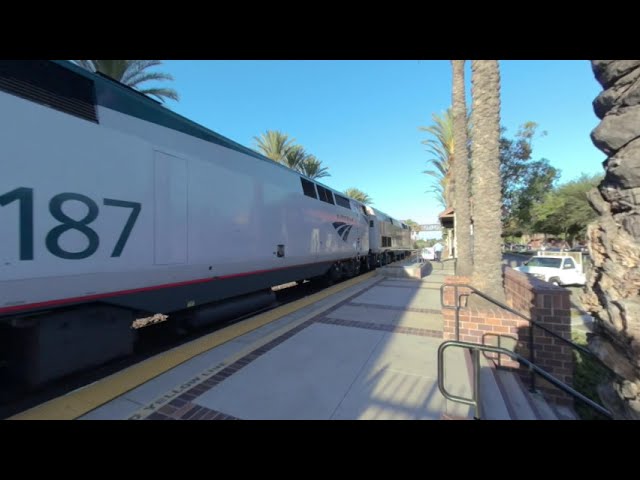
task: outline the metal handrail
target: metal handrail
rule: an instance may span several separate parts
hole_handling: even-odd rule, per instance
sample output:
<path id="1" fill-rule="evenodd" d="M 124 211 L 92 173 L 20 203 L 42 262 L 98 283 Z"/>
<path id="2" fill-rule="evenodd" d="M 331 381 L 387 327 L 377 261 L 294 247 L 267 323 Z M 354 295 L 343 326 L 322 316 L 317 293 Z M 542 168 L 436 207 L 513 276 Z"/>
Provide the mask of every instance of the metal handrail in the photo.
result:
<path id="1" fill-rule="evenodd" d="M 452 309 L 456 311 L 456 340 L 459 341 L 459 312 L 461 308 L 459 299 L 463 296 L 467 296 L 471 295 L 467 293 L 458 294 L 458 288 L 467 288 L 481 297 L 507 311 L 529 322 L 533 326 L 537 327 L 563 342 L 578 351 L 589 356 L 594 359 L 616 377 L 618 376 L 616 372 L 607 365 L 596 355 L 591 351 L 579 345 L 544 326 L 535 320 L 517 311 L 505 304 L 480 291 L 468 284 L 443 284 L 440 289 L 440 294 L 441 306 L 446 309 Z M 455 305 L 448 305 L 444 303 L 444 287 L 454 287 Z M 533 346 L 533 328 L 530 329 L 530 353 L 533 362 L 534 351 Z"/>
<path id="2" fill-rule="evenodd" d="M 506 355 L 524 365 L 554 385 L 561 390 L 586 404 L 588 406 L 609 419 L 613 419 L 613 415 L 608 410 L 554 377 L 544 370 L 520 355 L 507 349 L 503 348 L 465 342 L 460 341 L 450 340 L 442 343 L 438 349 L 438 387 L 443 396 L 449 400 L 473 406 L 474 408 L 474 417 L 481 420 L 482 416 L 480 397 L 480 351 L 484 351 Z M 444 351 L 450 347 L 467 348 L 473 351 L 474 382 L 472 398 L 466 398 L 451 394 L 446 390 L 444 372 Z"/>

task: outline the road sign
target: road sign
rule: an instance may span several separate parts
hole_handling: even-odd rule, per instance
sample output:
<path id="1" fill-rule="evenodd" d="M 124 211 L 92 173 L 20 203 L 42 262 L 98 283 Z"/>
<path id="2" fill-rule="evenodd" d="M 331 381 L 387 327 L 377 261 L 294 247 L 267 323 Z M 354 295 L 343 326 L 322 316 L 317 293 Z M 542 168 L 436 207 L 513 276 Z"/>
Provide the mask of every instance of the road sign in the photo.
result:
<path id="1" fill-rule="evenodd" d="M 438 231 L 442 230 L 442 228 L 441 224 L 421 224 L 420 227 L 420 231 Z"/>

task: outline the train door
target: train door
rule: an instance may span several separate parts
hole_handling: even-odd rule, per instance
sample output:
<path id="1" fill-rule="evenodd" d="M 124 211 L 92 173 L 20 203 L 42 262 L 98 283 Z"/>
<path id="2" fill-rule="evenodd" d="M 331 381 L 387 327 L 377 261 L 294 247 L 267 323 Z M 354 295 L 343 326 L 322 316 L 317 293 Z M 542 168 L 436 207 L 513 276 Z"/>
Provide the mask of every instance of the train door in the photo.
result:
<path id="1" fill-rule="evenodd" d="M 154 192 L 155 206 L 154 229 L 154 264 L 159 265 L 184 264 L 187 262 L 188 219 L 187 214 L 187 186 L 188 180 L 186 160 L 160 151 L 154 151 Z"/>

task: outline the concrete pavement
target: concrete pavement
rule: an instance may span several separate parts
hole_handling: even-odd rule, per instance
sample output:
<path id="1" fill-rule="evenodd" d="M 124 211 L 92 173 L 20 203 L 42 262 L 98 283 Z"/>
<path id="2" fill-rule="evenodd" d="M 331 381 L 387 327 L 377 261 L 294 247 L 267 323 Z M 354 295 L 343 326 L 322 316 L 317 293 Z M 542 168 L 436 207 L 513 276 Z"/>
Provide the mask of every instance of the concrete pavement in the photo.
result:
<path id="1" fill-rule="evenodd" d="M 442 335 L 442 319 L 440 313 L 439 288 L 448 271 L 438 271 L 437 263 L 433 273 L 421 280 L 398 279 L 376 276 L 360 284 L 221 345 L 132 390 L 82 417 L 86 419 L 314 419 L 318 420 L 365 419 L 439 419 L 443 417 L 472 418 L 469 406 L 447 401 L 437 388 L 437 351 Z M 467 364 L 462 349 L 449 349 L 446 361 L 445 384 L 451 393 L 469 397 L 471 390 Z"/>

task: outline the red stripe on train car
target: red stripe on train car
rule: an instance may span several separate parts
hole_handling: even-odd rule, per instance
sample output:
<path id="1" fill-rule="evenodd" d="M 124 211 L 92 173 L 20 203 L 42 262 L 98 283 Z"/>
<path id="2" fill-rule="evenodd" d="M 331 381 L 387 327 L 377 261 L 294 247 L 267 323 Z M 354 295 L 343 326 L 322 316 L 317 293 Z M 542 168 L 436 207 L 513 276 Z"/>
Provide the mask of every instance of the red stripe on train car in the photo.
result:
<path id="1" fill-rule="evenodd" d="M 323 263 L 330 263 L 327 261 L 323 262 L 318 262 L 261 270 L 206 278 L 180 282 L 153 286 L 92 295 L 66 298 L 34 303 L 4 307 L 0 307 L 0 313 L 7 313 L 16 312 L 29 309 L 39 309 L 45 307 L 62 305 L 69 303 L 84 302 L 98 299 L 162 289 L 180 287 L 194 284 L 241 277 L 288 269 L 290 268 L 301 267 Z"/>

